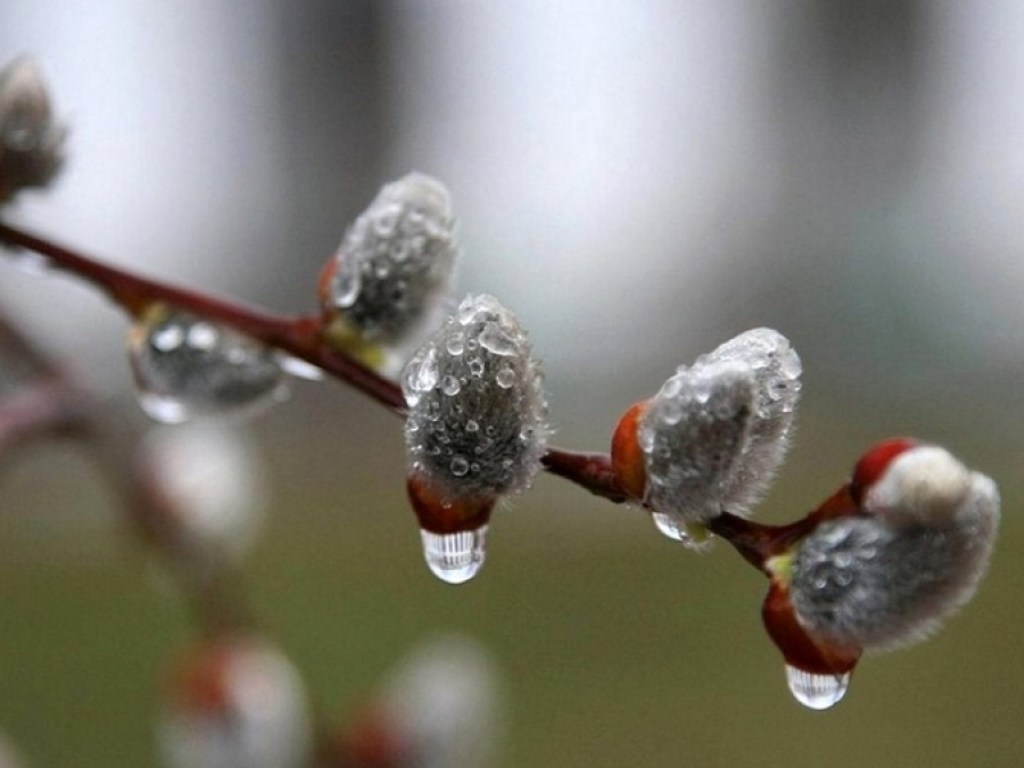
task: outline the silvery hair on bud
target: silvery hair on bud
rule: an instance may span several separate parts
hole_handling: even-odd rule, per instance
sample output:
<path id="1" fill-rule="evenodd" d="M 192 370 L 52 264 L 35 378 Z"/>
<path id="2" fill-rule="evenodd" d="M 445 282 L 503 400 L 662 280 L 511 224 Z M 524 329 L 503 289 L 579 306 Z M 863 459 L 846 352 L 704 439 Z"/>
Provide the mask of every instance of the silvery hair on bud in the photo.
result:
<path id="1" fill-rule="evenodd" d="M 743 514 L 763 496 L 786 454 L 799 392 L 800 360 L 786 338 L 772 329 L 760 328 L 743 333 L 700 358 L 691 366 L 681 366 L 648 405 L 641 422 L 638 436 L 647 472 L 647 501 L 656 511 L 668 514 L 683 523 L 704 522 L 724 510 Z"/>
<path id="2" fill-rule="evenodd" d="M 979 473 L 971 472 L 957 462 L 967 481 L 966 490 L 951 513 L 946 508 L 947 494 L 940 494 L 942 509 L 934 516 L 921 515 L 914 520 L 882 513 L 825 522 L 799 546 L 792 565 L 791 597 L 799 620 L 812 634 L 843 644 L 852 644 L 868 650 L 885 650 L 923 640 L 973 595 L 987 567 L 999 521 L 999 495 L 993 480 Z"/>
<path id="3" fill-rule="evenodd" d="M 449 192 L 441 182 L 420 173 L 411 173 L 400 179 L 385 185 L 369 206 L 347 230 L 336 255 L 336 267 L 328 290 L 327 303 L 369 340 L 391 342 L 397 341 L 420 323 L 430 323 L 432 312 L 440 312 L 447 296 L 458 249 L 454 233 L 454 220 Z"/>
<path id="4" fill-rule="evenodd" d="M 50 100 L 45 83 L 35 63 L 29 57 L 19 57 L 0 71 L 0 198 L 21 188 L 46 186 L 54 177 L 62 164 L 62 147 L 66 132 L 65 127 L 53 123 Z"/>
<path id="5" fill-rule="evenodd" d="M 549 433 L 546 417 L 547 406 L 539 363 L 531 356 L 530 344 L 515 315 L 490 295 L 469 296 L 410 360 L 402 374 L 402 385 L 409 409 L 405 434 L 411 469 L 448 498 L 491 497 L 525 491 L 540 468 Z"/>

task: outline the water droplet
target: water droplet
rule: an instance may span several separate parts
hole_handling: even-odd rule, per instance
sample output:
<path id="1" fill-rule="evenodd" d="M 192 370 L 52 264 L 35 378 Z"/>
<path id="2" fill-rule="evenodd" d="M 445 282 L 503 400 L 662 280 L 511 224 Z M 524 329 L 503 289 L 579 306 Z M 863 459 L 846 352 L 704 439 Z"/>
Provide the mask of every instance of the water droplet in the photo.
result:
<path id="1" fill-rule="evenodd" d="M 484 369 L 484 364 L 480 358 L 473 358 L 469 363 L 469 369 L 471 376 L 478 377 L 482 376 Z"/>
<path id="2" fill-rule="evenodd" d="M 791 693 L 797 701 L 806 707 L 816 710 L 822 710 L 829 709 L 840 701 L 845 695 L 848 689 L 850 678 L 850 673 L 838 675 L 829 674 L 823 675 L 808 672 L 787 664 L 785 669 L 787 684 Z"/>
<path id="3" fill-rule="evenodd" d="M 444 394 L 450 396 L 458 394 L 461 389 L 461 383 L 458 378 L 448 375 L 443 378 L 441 386 Z"/>
<path id="4" fill-rule="evenodd" d="M 469 462 L 463 456 L 455 456 L 450 463 L 450 469 L 453 475 L 457 477 L 463 477 L 469 472 Z"/>
<path id="5" fill-rule="evenodd" d="M 642 423 L 637 435 L 637 440 L 640 447 L 643 452 L 648 455 L 652 454 L 654 448 L 656 435 L 654 427 L 646 422 Z"/>
<path id="6" fill-rule="evenodd" d="M 500 388 L 507 389 L 513 386 L 516 379 L 516 375 L 514 369 L 510 367 L 504 367 L 498 371 L 495 377 L 495 382 Z"/>
<path id="7" fill-rule="evenodd" d="M 494 354 L 501 356 L 510 356 L 515 354 L 516 350 L 516 344 L 515 339 L 506 332 L 495 322 L 491 321 L 486 324 L 479 337 L 479 341 L 482 347 Z"/>
<path id="8" fill-rule="evenodd" d="M 324 377 L 324 373 L 319 367 L 302 359 L 281 353 L 278 357 L 278 361 L 282 369 L 291 376 L 302 379 L 312 381 L 321 381 Z"/>
<path id="9" fill-rule="evenodd" d="M 475 319 L 480 309 L 473 300 L 473 297 L 466 297 L 458 308 L 457 316 L 460 324 L 466 326 L 472 323 Z"/>
<path id="10" fill-rule="evenodd" d="M 339 256 L 337 266 L 331 284 L 331 299 L 335 307 L 345 309 L 353 306 L 356 302 L 362 287 L 361 265 L 356 259 L 351 257 Z"/>
<path id="11" fill-rule="evenodd" d="M 670 399 L 676 397 L 680 392 L 682 388 L 682 382 L 678 377 L 674 376 L 666 381 L 658 394 L 658 398 L 663 398 Z"/>
<path id="12" fill-rule="evenodd" d="M 689 538 L 685 531 L 678 526 L 674 517 L 668 514 L 652 510 L 651 515 L 652 519 L 657 529 L 662 535 L 674 541 L 682 542 Z"/>
<path id="13" fill-rule="evenodd" d="M 689 525 L 678 520 L 670 514 L 652 511 L 651 516 L 657 530 L 663 535 L 672 540 L 680 543 L 689 548 L 696 550 L 701 550 L 707 547 L 711 538 L 702 525 L 696 524 Z"/>
<path id="14" fill-rule="evenodd" d="M 179 423 L 199 414 L 209 415 L 250 409 L 258 405 L 270 405 L 284 394 L 283 373 L 276 354 L 250 339 L 184 312 L 175 312 L 158 306 L 135 325 L 129 334 L 129 356 L 141 406 L 153 419 L 166 423 Z"/>
<path id="15" fill-rule="evenodd" d="M 448 337 L 446 344 L 447 351 L 452 355 L 457 356 L 461 355 L 465 347 L 465 338 L 463 332 L 457 332 Z"/>
<path id="16" fill-rule="evenodd" d="M 677 399 L 670 399 L 663 402 L 660 409 L 662 420 L 666 426 L 672 426 L 676 425 L 681 421 L 684 414 L 684 409 L 682 403 Z"/>
<path id="17" fill-rule="evenodd" d="M 421 393 L 430 391 L 437 385 L 439 378 L 439 371 L 437 361 L 437 353 L 435 348 L 431 346 L 417 368 L 411 383 L 414 390 Z"/>
<path id="18" fill-rule="evenodd" d="M 479 424 L 474 420 L 470 420 L 466 423 L 465 428 L 466 432 L 474 433 L 479 431 Z"/>
<path id="19" fill-rule="evenodd" d="M 374 231 L 377 236 L 383 239 L 391 238 L 394 235 L 401 212 L 401 206 L 397 204 L 392 204 L 380 209 L 373 218 L 372 226 Z"/>
<path id="20" fill-rule="evenodd" d="M 444 534 L 440 534 L 421 529 L 421 535 L 426 563 L 434 575 L 443 581 L 452 584 L 462 584 L 475 576 L 484 563 L 487 525 L 475 530 Z"/>

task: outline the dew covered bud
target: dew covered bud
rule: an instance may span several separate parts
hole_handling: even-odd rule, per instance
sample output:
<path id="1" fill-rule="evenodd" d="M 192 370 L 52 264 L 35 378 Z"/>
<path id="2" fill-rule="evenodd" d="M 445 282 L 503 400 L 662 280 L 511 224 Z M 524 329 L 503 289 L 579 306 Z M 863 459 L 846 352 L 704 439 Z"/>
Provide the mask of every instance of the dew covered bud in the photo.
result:
<path id="1" fill-rule="evenodd" d="M 515 315 L 489 295 L 469 296 L 409 361 L 402 375 L 402 386 L 408 408 L 405 435 L 410 468 L 409 491 L 423 531 L 444 534 L 481 530 L 496 499 L 526 490 L 540 468 L 549 433 L 540 365 L 532 356 L 529 342 Z"/>
<path id="2" fill-rule="evenodd" d="M 35 63 L 29 57 L 20 57 L 7 65 L 0 73 L 0 202 L 6 201 L 22 188 L 46 186 L 54 177 L 62 164 L 62 147 L 66 132 L 63 126 L 54 123 L 47 87 Z"/>
<path id="3" fill-rule="evenodd" d="M 771 329 L 761 328 L 743 333 L 687 366 L 681 366 L 654 397 L 631 408 L 620 422 L 613 441 L 612 462 L 621 486 L 650 509 L 658 528 L 669 537 L 693 544 L 703 537 L 703 524 L 724 510 L 743 515 L 763 496 L 786 454 L 799 392 L 800 360 L 786 338 Z"/>
<path id="4" fill-rule="evenodd" d="M 440 768 L 483 768 L 491 763 L 499 729 L 500 705 L 498 679 L 491 656 L 479 643 L 460 635 L 443 635 L 420 644 L 389 673 L 372 699 L 342 733 L 337 749 L 341 764 L 355 768 L 383 768 L 387 766 L 436 766 Z"/>
<path id="5" fill-rule="evenodd" d="M 128 345 L 130 361 L 140 404 L 149 416 L 163 423 L 179 423 L 199 415 L 235 414 L 269 405 L 285 396 L 284 371 L 276 352 L 234 331 L 187 312 L 173 309 L 163 304 L 155 304 L 148 309 L 130 330 Z"/>
<path id="6" fill-rule="evenodd" d="M 298 768 L 306 764 L 310 750 L 311 733 L 305 698 L 299 676 L 287 659 L 267 643 L 249 637 L 230 637 L 206 641 L 184 658 L 173 674 L 158 728 L 158 741 L 167 768 Z"/>
<path id="7" fill-rule="evenodd" d="M 797 618 L 813 637 L 870 650 L 883 650 L 919 641 L 935 631 L 943 621 L 972 597 L 989 561 L 999 520 L 999 494 L 991 478 L 970 470 L 943 448 L 903 440 L 893 453 L 894 441 L 886 441 L 868 453 L 857 466 L 851 490 L 860 503 L 860 515 L 823 522 L 797 548 L 791 564 L 790 591 Z"/>
<path id="8" fill-rule="evenodd" d="M 454 219 L 448 190 L 437 180 L 419 173 L 413 173 L 384 186 L 370 205 L 347 230 L 336 254 L 326 265 L 320 279 L 320 300 L 326 314 L 335 321 L 332 330 L 333 338 L 345 346 L 360 342 L 392 344 L 402 340 L 417 327 L 432 327 L 444 309 L 458 250 L 454 234 Z"/>

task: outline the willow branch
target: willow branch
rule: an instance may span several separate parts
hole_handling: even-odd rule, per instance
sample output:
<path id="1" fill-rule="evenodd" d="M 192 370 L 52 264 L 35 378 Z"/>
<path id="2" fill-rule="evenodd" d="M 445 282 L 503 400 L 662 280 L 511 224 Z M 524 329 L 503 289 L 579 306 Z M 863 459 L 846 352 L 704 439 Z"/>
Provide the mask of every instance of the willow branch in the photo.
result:
<path id="1" fill-rule="evenodd" d="M 132 317 L 138 316 L 155 303 L 163 303 L 226 325 L 264 344 L 312 364 L 397 414 L 404 416 L 405 403 L 399 386 L 333 347 L 326 339 L 324 319 L 318 315 L 278 315 L 224 298 L 150 279 L 111 265 L 0 221 L 0 240 L 46 257 L 54 268 L 70 273 L 94 285 Z M 731 542 L 744 558 L 761 570 L 768 558 L 809 529 L 811 516 L 789 526 L 769 526 L 756 523 L 726 512 L 709 522 L 708 529 Z M 628 503 L 632 498 L 618 485 L 608 455 L 574 452 L 551 447 L 541 461 L 545 470 L 613 503 Z"/>

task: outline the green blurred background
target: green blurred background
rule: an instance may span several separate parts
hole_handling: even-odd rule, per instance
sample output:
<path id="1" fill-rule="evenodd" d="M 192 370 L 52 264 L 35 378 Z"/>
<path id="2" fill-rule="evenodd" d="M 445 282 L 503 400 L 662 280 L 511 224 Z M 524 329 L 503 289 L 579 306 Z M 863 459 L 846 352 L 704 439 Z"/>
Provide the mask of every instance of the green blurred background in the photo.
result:
<path id="1" fill-rule="evenodd" d="M 796 2 L 485 3 L 371 2 L 183 2 L 160 10 L 126 0 L 102 4 L 23 1 L 0 6 L 0 60 L 29 49 L 38 55 L 73 126 L 69 169 L 54 194 L 25 201 L 12 218 L 120 262 L 279 308 L 306 309 L 319 265 L 381 182 L 415 167 L 450 182 L 466 252 L 460 289 L 493 292 L 520 312 L 546 365 L 558 445 L 603 451 L 620 410 L 655 391 L 676 366 L 755 324 L 775 326 L 793 340 L 804 361 L 805 396 L 791 458 L 758 516 L 779 523 L 804 514 L 844 480 L 856 455 L 879 438 L 906 433 L 941 443 L 999 482 L 1005 518 L 991 570 L 976 598 L 929 643 L 861 663 L 846 699 L 831 712 L 808 712 L 788 696 L 780 657 L 759 626 L 764 580 L 724 545 L 697 556 L 661 538 L 641 512 L 604 503 L 549 477 L 494 518 L 486 568 L 467 586 L 446 587 L 427 573 L 403 490 L 403 449 L 398 421 L 336 384 L 306 385 L 253 427 L 273 488 L 272 519 L 243 566 L 252 602 L 268 633 L 298 666 L 314 699 L 339 722 L 398 658 L 430 631 L 455 628 L 479 638 L 498 659 L 507 707 L 501 766 L 1011 766 L 1024 764 L 1024 666 L 1019 655 L 1024 568 L 1013 559 L 1022 545 L 1022 333 L 1024 158 L 1021 149 L 1024 9 L 1012 2 Z M 193 636 L 186 607 L 127 532 L 112 497 L 74 445 L 37 446 L 3 465 L 0 487 L 0 725 L 36 768 L 154 766 L 152 730 L 166 665 Z M 135 419 L 117 312 L 69 280 L 37 281 L 5 268 L 0 284 L 3 301 L 125 419 Z"/>

